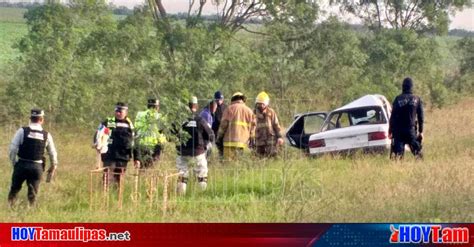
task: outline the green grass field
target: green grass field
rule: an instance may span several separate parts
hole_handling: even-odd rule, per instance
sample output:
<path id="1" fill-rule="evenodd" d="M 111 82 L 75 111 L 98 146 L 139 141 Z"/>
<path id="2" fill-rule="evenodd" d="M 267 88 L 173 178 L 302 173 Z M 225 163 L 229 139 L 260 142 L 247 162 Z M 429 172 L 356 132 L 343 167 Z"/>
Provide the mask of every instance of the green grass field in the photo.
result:
<path id="1" fill-rule="evenodd" d="M 23 15 L 26 9 L 11 8 L 0 8 L 0 68 L 16 57 L 18 56 L 18 51 L 12 47 L 19 39 L 27 33 L 27 27 L 23 18 Z"/>
<path id="2" fill-rule="evenodd" d="M 0 22 L 0 36 L 4 38 L 0 38 L 0 67 L 1 67 L 9 62 L 13 59 L 17 57 L 19 53 L 17 49 L 13 48 L 13 45 L 18 42 L 21 37 L 27 33 L 27 28 L 26 24 L 22 23 L 14 23 Z"/>
<path id="3" fill-rule="evenodd" d="M 25 23 L 25 19 L 23 17 L 24 13 L 28 10 L 27 9 L 17 8 L 12 8 L 0 7 L 0 22 L 21 23 Z"/>
<path id="4" fill-rule="evenodd" d="M 426 159 L 422 162 L 414 161 L 410 155 L 401 163 L 389 161 L 387 156 L 364 156 L 360 154 L 353 157 L 324 157 L 317 159 L 308 158 L 291 148 L 286 149 L 283 160 L 261 160 L 246 158 L 238 162 L 221 164 L 215 161 L 210 164 L 209 185 L 207 191 L 201 192 L 195 189 L 195 180 L 189 181 L 189 191 L 185 197 L 177 197 L 174 192 L 175 178 L 171 179 L 168 210 L 164 216 L 162 209 L 162 182 L 158 181 L 156 186 L 150 186 L 151 176 L 140 176 L 138 197 L 133 194 L 135 184 L 134 169 L 128 169 L 123 198 L 123 206 L 119 208 L 116 193 L 110 192 L 108 202 L 101 193 L 99 176 L 93 177 L 92 205 L 90 205 L 90 171 L 95 165 L 95 153 L 90 147 L 91 132 L 76 133 L 70 129 L 49 127 L 55 138 L 59 153 L 60 166 L 55 181 L 50 184 L 42 183 L 37 208 L 27 208 L 26 203 L 26 189 L 21 190 L 19 203 L 16 209 L 10 210 L 6 201 L 12 168 L 6 158 L 8 143 L 16 128 L 12 125 L 6 126 L 1 140 L 0 181 L 0 197 L 4 202 L 0 204 L 0 220 L 11 222 L 49 222 L 53 221 L 110 222 L 300 222 L 472 222 L 474 218 L 474 187 L 472 178 L 474 174 L 474 132 L 472 128 L 474 99 L 470 98 L 451 107 L 426 113 L 425 150 Z M 175 154 L 172 146 L 167 146 L 161 170 L 174 171 Z"/>

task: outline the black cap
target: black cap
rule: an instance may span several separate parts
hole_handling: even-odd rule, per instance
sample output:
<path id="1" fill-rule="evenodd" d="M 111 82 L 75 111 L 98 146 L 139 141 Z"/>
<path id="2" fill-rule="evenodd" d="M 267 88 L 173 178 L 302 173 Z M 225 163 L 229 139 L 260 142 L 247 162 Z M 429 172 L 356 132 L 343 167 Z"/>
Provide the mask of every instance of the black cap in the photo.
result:
<path id="1" fill-rule="evenodd" d="M 35 109 L 31 109 L 31 117 L 40 117 L 44 116 L 44 112 L 43 110 L 38 108 L 33 108 Z"/>
<path id="2" fill-rule="evenodd" d="M 403 81 L 402 87 L 402 91 L 405 93 L 411 93 L 413 88 L 413 81 L 410 77 L 406 77 Z"/>
<path id="3" fill-rule="evenodd" d="M 128 104 L 127 104 L 123 102 L 117 102 L 115 108 L 116 112 L 118 110 L 128 110 Z"/>
<path id="4" fill-rule="evenodd" d="M 214 98 L 215 100 L 224 99 L 224 95 L 220 92 L 222 91 L 216 91 L 214 95 Z"/>
<path id="5" fill-rule="evenodd" d="M 148 98 L 147 105 L 150 106 L 159 106 L 159 104 L 160 104 L 158 99 L 150 98 L 149 100 Z"/>

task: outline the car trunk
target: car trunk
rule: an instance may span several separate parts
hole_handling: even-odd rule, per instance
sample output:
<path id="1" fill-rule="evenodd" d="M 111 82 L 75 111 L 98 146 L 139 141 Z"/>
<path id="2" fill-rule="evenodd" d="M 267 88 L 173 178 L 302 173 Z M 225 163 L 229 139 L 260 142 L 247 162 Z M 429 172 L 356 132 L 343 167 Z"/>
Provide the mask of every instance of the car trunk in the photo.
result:
<path id="1" fill-rule="evenodd" d="M 387 129 L 386 125 L 382 124 L 376 124 L 372 125 L 353 126 L 345 128 L 336 129 L 327 131 L 311 136 L 310 140 L 319 140 L 324 139 L 325 147 L 317 148 L 310 148 L 310 153 L 318 153 L 319 150 L 324 151 L 335 151 L 362 148 L 369 146 L 369 133 L 382 132 L 386 133 Z"/>

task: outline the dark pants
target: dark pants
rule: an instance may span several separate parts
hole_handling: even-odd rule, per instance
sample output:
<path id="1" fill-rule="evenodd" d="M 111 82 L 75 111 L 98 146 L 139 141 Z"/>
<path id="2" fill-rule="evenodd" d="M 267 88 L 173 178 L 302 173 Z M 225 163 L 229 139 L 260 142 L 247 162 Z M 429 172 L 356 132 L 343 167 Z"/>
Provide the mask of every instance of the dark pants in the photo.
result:
<path id="1" fill-rule="evenodd" d="M 140 168 L 152 168 L 157 161 L 159 160 L 163 149 L 161 145 L 156 145 L 154 148 L 140 147 L 138 149 L 140 160 Z"/>
<path id="2" fill-rule="evenodd" d="M 12 176 L 12 182 L 8 198 L 9 201 L 12 205 L 16 199 L 18 192 L 21 190 L 23 182 L 26 180 L 27 185 L 28 189 L 28 199 L 30 204 L 34 204 L 39 189 L 39 185 L 41 180 L 44 169 L 42 164 L 31 162 L 23 161 L 19 161 L 15 164 Z"/>
<path id="3" fill-rule="evenodd" d="M 256 148 L 256 152 L 258 156 L 262 158 L 267 157 L 274 157 L 277 155 L 278 149 L 276 145 L 265 145 L 263 146 L 257 146 Z"/>
<path id="4" fill-rule="evenodd" d="M 220 158 L 223 158 L 224 154 L 224 146 L 222 144 L 218 145 L 216 143 L 217 150 L 218 148 L 218 153 Z"/>
<path id="5" fill-rule="evenodd" d="M 125 173 L 128 161 L 116 160 L 104 160 L 103 163 L 105 169 L 104 172 L 104 177 L 103 181 L 108 185 L 114 183 L 118 185 L 120 185 L 121 179 L 122 177 Z"/>
<path id="6" fill-rule="evenodd" d="M 405 133 L 401 133 L 394 135 L 394 140 L 393 151 L 395 155 L 399 157 L 403 157 L 405 148 L 405 145 L 408 144 L 413 154 L 417 157 L 421 157 L 422 155 L 421 148 L 422 150 L 421 141 L 422 140 L 418 140 L 415 130 Z"/>

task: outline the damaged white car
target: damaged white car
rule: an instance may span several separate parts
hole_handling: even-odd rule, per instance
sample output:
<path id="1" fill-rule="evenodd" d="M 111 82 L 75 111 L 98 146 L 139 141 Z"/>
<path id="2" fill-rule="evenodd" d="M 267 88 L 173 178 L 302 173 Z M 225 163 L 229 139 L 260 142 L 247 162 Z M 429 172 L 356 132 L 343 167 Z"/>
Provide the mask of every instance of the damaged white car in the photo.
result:
<path id="1" fill-rule="evenodd" d="M 352 102 L 333 111 L 328 114 L 324 112 L 314 112 L 297 115 L 294 121 L 288 129 L 286 136 L 290 145 L 299 148 L 306 150 L 309 154 L 319 154 L 331 152 L 343 152 L 359 150 L 368 151 L 383 151 L 390 150 L 391 141 L 388 137 L 389 122 L 391 111 L 391 105 L 383 95 L 366 95 Z"/>

